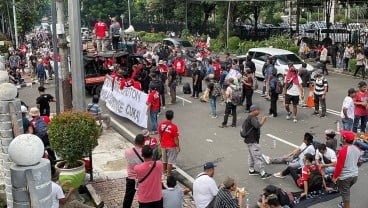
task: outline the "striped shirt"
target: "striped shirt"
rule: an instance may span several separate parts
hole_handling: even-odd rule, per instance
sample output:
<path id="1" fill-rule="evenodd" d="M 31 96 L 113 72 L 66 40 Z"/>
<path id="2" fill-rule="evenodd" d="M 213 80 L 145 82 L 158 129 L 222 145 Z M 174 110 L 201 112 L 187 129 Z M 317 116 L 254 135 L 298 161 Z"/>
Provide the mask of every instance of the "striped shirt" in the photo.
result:
<path id="1" fill-rule="evenodd" d="M 328 87 L 328 83 L 326 78 L 324 77 L 317 77 L 315 81 L 314 94 L 319 95 L 323 95 L 326 88 Z"/>
<path id="2" fill-rule="evenodd" d="M 228 190 L 223 187 L 218 191 L 215 201 L 215 206 L 213 207 L 224 208 L 239 208 L 238 200 L 235 198 L 233 198 L 229 190 Z"/>

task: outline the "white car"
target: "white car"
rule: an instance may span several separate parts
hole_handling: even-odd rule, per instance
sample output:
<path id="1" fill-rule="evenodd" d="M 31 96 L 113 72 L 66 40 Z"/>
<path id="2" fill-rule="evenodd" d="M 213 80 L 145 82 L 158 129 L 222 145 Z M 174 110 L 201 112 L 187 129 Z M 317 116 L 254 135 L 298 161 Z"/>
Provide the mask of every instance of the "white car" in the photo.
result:
<path id="1" fill-rule="evenodd" d="M 255 76 L 260 78 L 264 78 L 262 71 L 262 69 L 267 60 L 267 58 L 271 56 L 276 58 L 275 68 L 277 69 L 277 76 L 280 78 L 285 76 L 288 70 L 288 65 L 289 63 L 293 63 L 293 64 L 296 69 L 300 69 L 302 67 L 302 63 L 304 63 L 304 61 L 292 52 L 287 50 L 275 48 L 252 48 L 251 47 L 245 56 L 238 56 L 238 58 L 244 58 L 248 56 L 248 55 L 251 56 L 256 68 Z M 311 72 L 314 71 L 314 67 L 308 64 L 307 65 L 307 70 Z"/>

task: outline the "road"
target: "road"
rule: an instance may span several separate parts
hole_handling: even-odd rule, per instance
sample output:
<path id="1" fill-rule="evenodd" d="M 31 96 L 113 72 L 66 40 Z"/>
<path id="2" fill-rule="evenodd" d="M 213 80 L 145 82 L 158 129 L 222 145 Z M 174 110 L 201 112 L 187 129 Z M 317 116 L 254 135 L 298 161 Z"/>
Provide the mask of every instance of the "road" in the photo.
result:
<path id="1" fill-rule="evenodd" d="M 298 191 L 290 176 L 283 179 L 272 177 L 263 181 L 257 176 L 248 176 L 247 148 L 239 134 L 241 124 L 247 115 L 242 107 L 238 107 L 237 128 L 218 128 L 222 121 L 223 116 L 213 120 L 209 115 L 210 111 L 209 103 L 202 103 L 183 94 L 180 85 L 177 90 L 179 98 L 177 104 L 170 106 L 166 106 L 166 110 L 171 109 L 175 111 L 174 123 L 178 124 L 180 133 L 181 149 L 177 164 L 183 171 L 193 178 L 202 171 L 202 165 L 209 160 L 217 165 L 214 178 L 219 185 L 226 176 L 231 176 L 235 178 L 239 187 L 244 187 L 250 193 L 248 197 L 252 205 L 255 204 L 264 187 L 271 184 L 281 187 L 288 191 Z M 286 115 L 282 101 L 278 102 L 278 118 L 268 118 L 261 130 L 261 144 L 263 153 L 272 157 L 281 156 L 290 151 L 301 143 L 305 132 L 310 132 L 320 141 L 324 141 L 324 130 L 329 128 L 336 129 L 336 121 L 338 121 L 342 102 L 349 88 L 356 87 L 359 80 L 346 75 L 331 72 L 327 77 L 329 84 L 329 91 L 327 97 L 327 117 L 322 119 L 312 115 L 314 109 L 306 108 L 298 108 L 298 123 L 285 119 Z M 368 179 L 366 165 L 362 165 L 358 182 L 352 189 L 352 202 L 351 207 L 361 208 L 366 207 L 368 201 L 365 197 L 365 183 Z M 113 116 L 125 137 L 130 137 L 140 132 L 141 129 L 126 119 Z M 261 115 L 267 115 L 270 103 L 260 96 L 258 90 L 253 97 L 253 102 L 259 104 L 261 111 Z M 34 94 L 34 88 L 25 88 L 20 91 L 20 98 L 26 100 L 30 106 L 35 105 L 32 100 L 36 98 Z M 270 174 L 283 170 L 286 165 L 267 165 L 266 169 Z M 333 200 L 312 207 L 335 207 L 341 199 L 337 198 Z M 218 115 L 223 115 L 224 105 L 217 104 Z M 48 85 L 49 93 L 54 94 L 53 85 Z M 164 120 L 164 113 L 162 113 L 158 121 Z M 276 148 L 272 148 L 274 138 L 276 142 Z M 184 80 L 189 82 L 189 77 Z M 56 109 L 54 104 L 52 110 Z"/>

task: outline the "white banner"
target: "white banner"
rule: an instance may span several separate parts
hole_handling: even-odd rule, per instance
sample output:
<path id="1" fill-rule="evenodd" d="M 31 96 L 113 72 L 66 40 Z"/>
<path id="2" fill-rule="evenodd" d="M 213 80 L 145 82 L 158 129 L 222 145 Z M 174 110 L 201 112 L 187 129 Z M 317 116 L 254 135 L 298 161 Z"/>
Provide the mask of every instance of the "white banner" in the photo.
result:
<path id="1" fill-rule="evenodd" d="M 100 96 L 100 98 L 106 102 L 106 107 L 111 111 L 120 116 L 127 118 L 136 124 L 144 128 L 147 128 L 148 117 L 146 113 L 147 111 L 147 107 L 146 103 L 148 96 L 147 94 L 132 87 L 125 88 L 122 90 L 119 89 L 119 82 L 115 81 L 113 86 L 112 79 L 110 76 L 106 76 L 106 77 Z"/>

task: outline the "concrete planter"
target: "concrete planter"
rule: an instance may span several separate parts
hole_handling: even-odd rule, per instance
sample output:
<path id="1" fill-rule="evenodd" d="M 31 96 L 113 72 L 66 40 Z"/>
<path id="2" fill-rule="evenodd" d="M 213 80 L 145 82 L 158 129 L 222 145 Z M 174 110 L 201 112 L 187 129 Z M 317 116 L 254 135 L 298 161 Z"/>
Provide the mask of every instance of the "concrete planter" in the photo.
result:
<path id="1" fill-rule="evenodd" d="M 59 162 L 56 164 L 56 168 L 60 171 L 59 180 L 60 184 L 64 182 L 69 180 L 71 181 L 71 185 L 69 186 L 65 186 L 63 187 L 64 191 L 66 191 L 70 189 L 72 187 L 76 189 L 78 189 L 83 182 L 85 178 L 86 173 L 85 172 L 85 163 L 81 160 L 79 160 L 79 161 L 81 165 L 78 167 L 69 169 L 65 169 L 63 168 L 65 163 L 64 161 Z"/>

